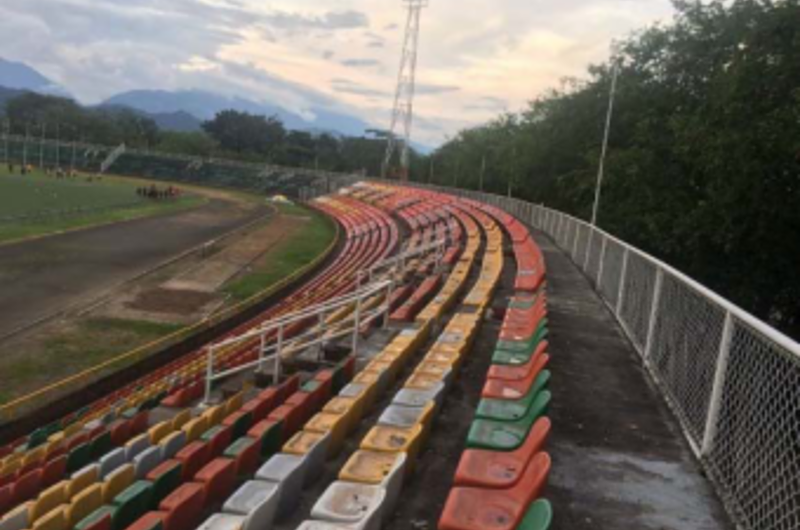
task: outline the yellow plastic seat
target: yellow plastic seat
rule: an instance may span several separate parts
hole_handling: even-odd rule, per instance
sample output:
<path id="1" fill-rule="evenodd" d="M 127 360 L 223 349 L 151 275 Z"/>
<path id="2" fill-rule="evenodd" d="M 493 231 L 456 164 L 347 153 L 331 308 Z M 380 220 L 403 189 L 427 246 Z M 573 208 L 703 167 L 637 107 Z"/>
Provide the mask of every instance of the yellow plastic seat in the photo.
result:
<path id="1" fill-rule="evenodd" d="M 404 428 L 378 425 L 372 428 L 365 436 L 361 443 L 360 448 L 366 450 L 393 453 L 403 452 L 407 454 L 407 472 L 410 473 L 414 466 L 414 462 L 419 452 L 423 426 L 418 424 L 410 428 Z"/>
<path id="2" fill-rule="evenodd" d="M 301 456 L 307 454 L 321 439 L 325 437 L 326 433 L 320 432 L 314 432 L 305 430 L 297 431 L 294 436 L 283 445 L 282 452 Z"/>
<path id="3" fill-rule="evenodd" d="M 348 433 L 353 431 L 358 425 L 364 414 L 364 395 L 363 393 L 358 397 L 349 397 L 337 396 L 331 399 L 323 408 L 323 412 L 331 413 L 341 415 L 345 420 Z"/>
<path id="4" fill-rule="evenodd" d="M 364 386 L 365 390 L 365 410 L 368 410 L 372 408 L 376 400 L 378 391 L 378 383 L 380 379 L 380 373 L 363 371 L 353 378 L 353 382 Z"/>
<path id="5" fill-rule="evenodd" d="M 153 426 L 147 431 L 150 441 L 151 445 L 156 445 L 169 434 L 172 432 L 171 422 L 167 421 L 162 421 Z"/>
<path id="6" fill-rule="evenodd" d="M 37 520 L 31 527 L 32 530 L 68 530 L 69 526 L 68 515 L 68 505 L 62 505 L 46 514 Z"/>
<path id="7" fill-rule="evenodd" d="M 225 414 L 225 409 L 222 405 L 218 405 L 209 408 L 202 413 L 201 417 L 206 419 L 207 423 L 206 422 L 207 429 L 220 424 Z"/>
<path id="8" fill-rule="evenodd" d="M 374 451 L 369 451 L 361 449 L 355 452 L 344 465 L 339 474 L 339 480 L 353 482 L 376 485 L 381 484 L 396 466 L 398 461 L 402 459 L 402 453 L 397 453 Z"/>
<path id="9" fill-rule="evenodd" d="M 99 466 L 93 465 L 94 466 L 89 466 L 78 472 L 72 475 L 71 479 L 67 481 L 67 494 L 70 499 L 72 499 L 82 491 L 98 482 L 100 477 L 99 472 Z"/>
<path id="10" fill-rule="evenodd" d="M 132 464 L 126 464 L 115 470 L 107 476 L 105 480 L 102 484 L 102 495 L 104 503 L 110 503 L 120 493 L 130 486 L 136 480 L 135 469 Z"/>
<path id="11" fill-rule="evenodd" d="M 404 388 L 419 390 L 429 390 L 435 387 L 439 383 L 441 382 L 441 379 L 430 374 L 426 373 L 415 372 L 409 377 L 404 385 Z"/>
<path id="12" fill-rule="evenodd" d="M 444 381 L 452 371 L 452 369 L 450 365 L 427 360 L 424 360 L 419 363 L 415 370 L 414 374 L 427 374 L 439 378 L 439 380 Z"/>
<path id="13" fill-rule="evenodd" d="M 185 434 L 186 432 L 187 444 L 200 438 L 200 436 L 208 429 L 208 419 L 204 416 L 195 418 L 187 422 L 181 429 Z"/>
<path id="14" fill-rule="evenodd" d="M 192 415 L 191 410 L 185 409 L 180 412 L 173 417 L 171 421 L 171 428 L 173 431 L 181 429 L 186 423 L 192 419 Z"/>
<path id="15" fill-rule="evenodd" d="M 239 392 L 233 396 L 228 399 L 225 404 L 225 412 L 224 416 L 226 417 L 232 413 L 237 411 L 243 406 L 244 394 L 243 392 Z"/>
<path id="16" fill-rule="evenodd" d="M 330 432 L 331 436 L 329 447 L 329 458 L 338 455 L 343 446 L 347 433 L 347 424 L 346 417 L 341 415 L 325 412 L 320 412 L 313 416 L 305 425 L 304 430 L 311 432 L 323 433 Z"/>
<path id="17" fill-rule="evenodd" d="M 46 447 L 42 445 L 25 453 L 22 459 L 22 465 L 27 466 L 34 463 L 42 461 L 46 454 Z"/>
<path id="18" fill-rule="evenodd" d="M 41 492 L 38 497 L 33 503 L 30 513 L 30 519 L 34 522 L 57 507 L 69 501 L 68 490 L 69 481 L 63 480 Z"/>
<path id="19" fill-rule="evenodd" d="M 68 524 L 72 527 L 104 504 L 103 484 L 94 484 L 73 497 L 69 506 L 68 517 Z"/>

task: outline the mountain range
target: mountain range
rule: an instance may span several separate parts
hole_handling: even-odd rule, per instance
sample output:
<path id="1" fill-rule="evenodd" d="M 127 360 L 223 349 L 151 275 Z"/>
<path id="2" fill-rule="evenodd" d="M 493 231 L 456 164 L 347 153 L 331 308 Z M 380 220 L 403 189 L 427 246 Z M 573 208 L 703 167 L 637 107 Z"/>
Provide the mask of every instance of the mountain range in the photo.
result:
<path id="1" fill-rule="evenodd" d="M 323 131 L 352 136 L 360 136 L 372 126 L 360 118 L 332 109 L 317 107 L 307 110 L 312 119 L 305 119 L 298 114 L 274 104 L 257 102 L 246 98 L 228 96 L 200 90 L 167 91 L 163 90 L 132 90 L 111 97 L 97 106 L 104 107 L 126 107 L 150 116 L 162 129 L 183 132 L 199 130 L 202 122 L 212 118 L 219 111 L 231 109 L 258 115 L 277 116 L 287 128 L 317 132 Z M 9 61 L 0 58 L 0 109 L 7 100 L 27 91 L 66 97 L 71 97 L 67 89 L 59 85 L 29 66 L 22 63 Z"/>

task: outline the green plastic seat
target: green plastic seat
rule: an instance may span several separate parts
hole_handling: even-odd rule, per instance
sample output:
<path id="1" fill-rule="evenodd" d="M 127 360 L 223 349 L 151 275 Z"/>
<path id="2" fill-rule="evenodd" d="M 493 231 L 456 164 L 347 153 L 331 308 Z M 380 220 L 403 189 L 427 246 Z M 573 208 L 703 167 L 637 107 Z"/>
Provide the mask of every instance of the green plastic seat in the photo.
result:
<path id="1" fill-rule="evenodd" d="M 539 393 L 546 388 L 551 377 L 550 371 L 544 370 L 537 377 L 527 394 L 518 400 L 508 400 L 484 398 L 479 402 L 476 414 L 476 418 L 502 421 L 515 421 L 524 417 L 534 402 Z"/>
<path id="2" fill-rule="evenodd" d="M 71 473 L 80 469 L 89 464 L 92 460 L 91 446 L 90 443 L 84 443 L 77 446 L 70 451 L 67 458 L 67 472 Z"/>
<path id="3" fill-rule="evenodd" d="M 234 413 L 238 417 L 230 424 L 232 431 L 232 440 L 236 440 L 245 435 L 252 424 L 253 415 L 251 411 L 241 411 Z M 227 424 L 227 417 L 223 422 L 223 424 Z"/>
<path id="4" fill-rule="evenodd" d="M 111 516 L 111 526 L 112 530 L 121 530 L 117 520 L 117 516 L 118 508 L 113 505 L 104 505 L 99 508 L 86 517 L 74 525 L 74 530 L 83 530 L 92 526 L 107 515 Z"/>
<path id="5" fill-rule="evenodd" d="M 89 443 L 90 447 L 91 457 L 94 460 L 98 459 L 110 451 L 113 447 L 111 435 L 109 431 L 106 431 L 99 435 Z"/>
<path id="6" fill-rule="evenodd" d="M 147 479 L 152 482 L 152 505 L 155 509 L 164 498 L 165 498 L 181 484 L 183 467 L 181 462 L 177 460 L 169 460 L 158 466 L 147 475 Z"/>
<path id="7" fill-rule="evenodd" d="M 303 384 L 301 388 L 302 392 L 308 393 L 310 394 L 317 390 L 322 384 L 321 382 L 312 379 Z"/>
<path id="8" fill-rule="evenodd" d="M 510 300 L 507 307 L 514 309 L 530 309 L 537 302 L 539 298 L 539 294 L 537 294 L 529 300 L 519 299 L 515 298 Z"/>
<path id="9" fill-rule="evenodd" d="M 118 494 L 113 500 L 113 505 L 117 507 L 117 511 L 116 518 L 119 528 L 127 528 L 145 513 L 150 510 L 153 505 L 153 483 L 145 480 L 139 480 Z"/>
<path id="10" fill-rule="evenodd" d="M 521 342 L 517 342 L 501 341 L 498 343 L 524 345 L 515 350 L 496 348 L 492 358 L 492 364 L 519 365 L 524 364 L 528 362 L 533 354 L 536 350 L 540 342 L 547 337 L 548 331 L 546 327 L 543 327 L 533 335 L 532 340 Z"/>
<path id="11" fill-rule="evenodd" d="M 532 503 L 516 530 L 548 530 L 551 526 L 553 515 L 552 507 L 549 501 L 545 499 L 540 499 Z"/>
<path id="12" fill-rule="evenodd" d="M 524 340 L 516 340 L 512 341 L 508 340 L 499 340 L 494 351 L 524 352 L 533 352 L 540 341 L 547 332 L 547 317 L 541 319 L 541 320 L 529 338 Z"/>
<path id="13" fill-rule="evenodd" d="M 545 389 L 537 396 L 529 409 L 523 417 L 515 421 L 505 421 L 477 419 L 472 422 L 467 439 L 467 448 L 484 449 L 496 451 L 511 451 L 516 449 L 524 443 L 533 424 L 538 418 L 545 414 L 551 400 L 551 393 Z"/>
<path id="14" fill-rule="evenodd" d="M 261 455 L 264 459 L 268 458 L 277 453 L 281 450 L 283 444 L 282 421 L 272 422 L 272 420 L 263 420 L 251 428 L 248 432 L 248 436 L 261 440 Z"/>
<path id="15" fill-rule="evenodd" d="M 131 407 L 122 412 L 122 417 L 126 419 L 131 419 L 136 416 L 139 412 L 139 409 L 136 407 Z"/>

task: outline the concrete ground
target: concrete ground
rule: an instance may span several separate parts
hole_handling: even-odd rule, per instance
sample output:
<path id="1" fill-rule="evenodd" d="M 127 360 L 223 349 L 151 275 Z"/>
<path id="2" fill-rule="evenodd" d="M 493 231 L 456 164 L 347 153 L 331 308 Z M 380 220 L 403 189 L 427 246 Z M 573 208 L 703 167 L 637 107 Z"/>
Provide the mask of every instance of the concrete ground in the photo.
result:
<path id="1" fill-rule="evenodd" d="M 0 338 L 21 327 L 25 326 L 76 303 L 91 300 L 105 291 L 181 253 L 222 235 L 265 214 L 267 210 L 264 206 L 255 207 L 238 199 L 228 199 L 216 194 L 208 203 L 198 208 L 167 215 L 140 219 L 62 234 L 0 247 Z"/>
<path id="2" fill-rule="evenodd" d="M 670 530 L 717 530 L 734 528 L 680 432 L 678 424 L 647 377 L 640 360 L 610 312 L 575 265 L 546 237 L 538 233 L 535 238 L 544 253 L 547 266 L 551 362 L 549 368 L 553 375 L 550 385 L 553 397 L 550 413 L 553 429 L 548 450 L 554 460 L 547 495 L 553 504 L 555 513 L 554 530 L 613 529 Z"/>

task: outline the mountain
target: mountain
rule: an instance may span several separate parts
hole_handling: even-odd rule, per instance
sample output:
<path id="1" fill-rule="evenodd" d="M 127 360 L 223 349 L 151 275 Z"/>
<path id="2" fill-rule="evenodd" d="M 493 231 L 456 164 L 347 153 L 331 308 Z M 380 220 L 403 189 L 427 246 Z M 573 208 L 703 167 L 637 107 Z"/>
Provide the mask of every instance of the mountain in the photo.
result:
<path id="1" fill-rule="evenodd" d="M 25 93 L 25 91 L 16 89 L 8 88 L 0 85 L 0 110 L 4 109 L 6 104 L 8 101 Z"/>
<path id="2" fill-rule="evenodd" d="M 160 129 L 168 131 L 185 132 L 194 132 L 200 130 L 202 121 L 187 112 L 177 111 L 178 112 L 160 113 L 148 113 L 147 115 L 154 120 L 156 124 Z"/>
<path id="3" fill-rule="evenodd" d="M 181 112 L 188 114 L 202 121 L 212 119 L 217 112 L 228 109 L 268 116 L 277 116 L 288 129 L 333 131 L 347 135 L 362 135 L 369 124 L 357 117 L 319 107 L 309 109 L 309 114 L 315 116 L 310 120 L 306 120 L 297 114 L 275 105 L 257 102 L 239 97 L 230 97 L 199 90 L 170 91 L 156 90 L 134 90 L 114 96 L 105 101 L 103 105 L 125 106 L 151 114 L 161 114 Z"/>
<path id="4" fill-rule="evenodd" d="M 41 74 L 32 68 L 22 63 L 10 61 L 0 58 L 0 86 L 11 89 L 32 91 L 44 94 L 62 96 L 68 96 L 67 91 L 51 80 Z"/>

